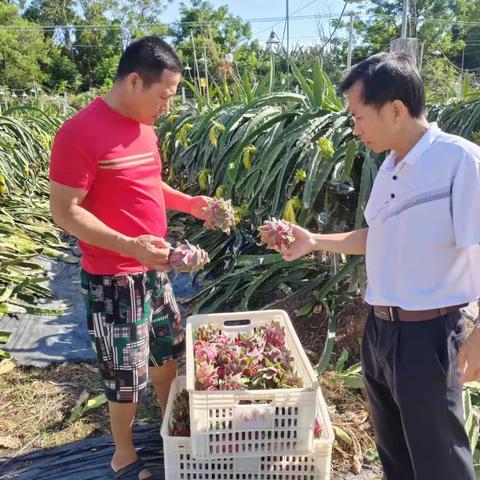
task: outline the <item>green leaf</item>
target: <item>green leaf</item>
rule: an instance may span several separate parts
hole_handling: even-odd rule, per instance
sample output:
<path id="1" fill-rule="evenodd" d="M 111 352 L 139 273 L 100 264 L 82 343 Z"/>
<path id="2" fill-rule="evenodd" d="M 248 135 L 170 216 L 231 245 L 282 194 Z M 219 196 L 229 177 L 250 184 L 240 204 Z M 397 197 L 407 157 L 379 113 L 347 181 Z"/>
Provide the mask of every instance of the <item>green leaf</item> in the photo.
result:
<path id="1" fill-rule="evenodd" d="M 2 349 L 0 349 L 0 358 L 10 358 L 10 354 L 6 351 Z"/>
<path id="2" fill-rule="evenodd" d="M 348 143 L 344 161 L 344 167 L 339 181 L 344 182 L 348 180 L 350 176 L 358 146 L 356 140 L 352 140 Z"/>
<path id="3" fill-rule="evenodd" d="M 313 92 L 315 100 L 315 105 L 319 106 L 323 106 L 324 85 L 322 73 L 322 69 L 320 63 L 320 58 L 316 58 L 314 63 L 313 74 Z"/>
<path id="4" fill-rule="evenodd" d="M 345 349 L 344 348 L 336 363 L 335 370 L 338 374 L 344 370 L 345 364 L 348 359 L 349 355 L 349 352 Z"/>
<path id="5" fill-rule="evenodd" d="M 336 330 L 337 320 L 336 316 L 334 312 L 330 312 L 326 304 L 323 305 L 326 307 L 329 314 L 328 330 L 323 352 L 319 362 L 314 368 L 318 376 L 322 375 L 327 368 L 330 362 L 331 354 L 332 354 L 336 336 Z"/>
<path id="6" fill-rule="evenodd" d="M 291 62 L 292 72 L 293 72 L 295 77 L 300 84 L 304 93 L 309 99 L 312 106 L 322 106 L 318 104 L 317 105 L 315 96 L 311 88 L 305 78 L 301 73 L 296 65 L 293 61 Z"/>
<path id="7" fill-rule="evenodd" d="M 296 316 L 300 317 L 309 315 L 313 312 L 315 305 L 315 304 L 313 301 L 306 304 L 302 307 L 299 309 L 295 311 Z"/>
<path id="8" fill-rule="evenodd" d="M 7 331 L 0 331 L 0 344 L 4 344 L 8 343 L 9 339 L 10 338 L 12 333 Z"/>

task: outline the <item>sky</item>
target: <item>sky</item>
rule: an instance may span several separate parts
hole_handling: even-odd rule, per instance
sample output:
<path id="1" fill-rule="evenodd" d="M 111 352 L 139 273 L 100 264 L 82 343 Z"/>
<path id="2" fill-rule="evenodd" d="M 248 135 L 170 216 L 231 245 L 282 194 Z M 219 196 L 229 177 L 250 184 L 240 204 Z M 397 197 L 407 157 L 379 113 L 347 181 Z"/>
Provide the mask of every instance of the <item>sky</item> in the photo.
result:
<path id="1" fill-rule="evenodd" d="M 297 44 L 302 45 L 314 45 L 319 43 L 318 22 L 323 26 L 326 35 L 330 33 L 329 19 L 323 16 L 330 15 L 339 16 L 344 4 L 343 0 L 289 0 L 290 22 L 290 46 L 293 47 Z M 286 0 L 208 0 L 216 7 L 227 5 L 231 13 L 239 16 L 245 20 L 249 20 L 252 27 L 253 37 L 264 43 L 268 40 L 272 27 L 278 37 L 282 40 L 285 24 Z M 179 20 L 179 1 L 175 1 L 169 5 L 164 13 L 164 22 L 169 23 Z"/>

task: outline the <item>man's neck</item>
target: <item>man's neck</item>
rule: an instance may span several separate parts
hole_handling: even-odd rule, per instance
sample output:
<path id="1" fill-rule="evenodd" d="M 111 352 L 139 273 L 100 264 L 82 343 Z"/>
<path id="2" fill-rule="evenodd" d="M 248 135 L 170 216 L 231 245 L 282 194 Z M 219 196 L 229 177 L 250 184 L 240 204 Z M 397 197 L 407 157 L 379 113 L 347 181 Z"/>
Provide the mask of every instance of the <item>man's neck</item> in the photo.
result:
<path id="1" fill-rule="evenodd" d="M 129 112 L 129 108 L 125 103 L 123 94 L 115 84 L 112 87 L 102 98 L 114 111 L 124 116 L 133 120 L 134 119 Z"/>
<path id="2" fill-rule="evenodd" d="M 420 118 L 416 119 L 407 126 L 398 139 L 398 144 L 393 147 L 392 150 L 395 155 L 395 163 L 398 164 L 414 147 L 423 136 L 430 126 L 425 116 Z"/>

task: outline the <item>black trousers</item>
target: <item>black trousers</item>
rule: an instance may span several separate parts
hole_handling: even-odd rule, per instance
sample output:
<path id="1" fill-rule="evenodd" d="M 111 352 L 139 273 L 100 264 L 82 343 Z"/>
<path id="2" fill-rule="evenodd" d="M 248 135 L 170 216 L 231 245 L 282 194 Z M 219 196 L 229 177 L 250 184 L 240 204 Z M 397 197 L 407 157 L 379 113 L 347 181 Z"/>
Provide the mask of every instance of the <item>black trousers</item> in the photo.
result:
<path id="1" fill-rule="evenodd" d="M 365 384 L 375 430 L 378 451 L 386 480 L 475 480 L 471 450 L 463 419 L 462 387 L 458 382 L 459 377 L 456 366 L 456 359 L 459 347 L 465 336 L 465 324 L 459 311 L 429 321 L 409 322 L 391 322 L 374 317 L 372 308 L 366 324 L 362 345 L 362 365 Z"/>

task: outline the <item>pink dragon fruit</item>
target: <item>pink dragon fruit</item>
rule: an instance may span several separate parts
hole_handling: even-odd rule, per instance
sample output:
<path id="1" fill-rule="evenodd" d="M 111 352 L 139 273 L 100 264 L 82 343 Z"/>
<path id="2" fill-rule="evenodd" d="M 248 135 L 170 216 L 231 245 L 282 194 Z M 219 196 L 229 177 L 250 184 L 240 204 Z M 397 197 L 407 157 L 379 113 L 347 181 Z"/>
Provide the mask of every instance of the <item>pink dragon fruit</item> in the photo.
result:
<path id="1" fill-rule="evenodd" d="M 266 343 L 280 348 L 285 347 L 285 333 L 281 325 L 277 322 L 272 322 L 265 330 L 265 337 Z"/>
<path id="2" fill-rule="evenodd" d="M 185 389 L 176 395 L 173 406 L 171 417 L 169 421 L 169 435 L 174 436 L 189 437 L 190 435 L 189 400 L 189 394 Z"/>
<path id="3" fill-rule="evenodd" d="M 230 233 L 230 228 L 234 226 L 235 222 L 235 212 L 231 202 L 231 200 L 225 200 L 221 198 L 219 199 L 209 199 L 208 206 L 204 210 L 207 216 L 204 223 L 204 226 L 209 229 L 218 229 L 223 231 L 228 234 Z"/>
<path id="4" fill-rule="evenodd" d="M 314 431 L 314 437 L 319 439 L 321 437 L 322 431 L 322 427 L 318 418 L 316 420 L 315 418 Z"/>
<path id="5" fill-rule="evenodd" d="M 177 272 L 195 272 L 204 268 L 209 261 L 208 254 L 198 246 L 194 246 L 186 242 L 178 246 L 170 251 L 169 260 L 171 267 Z"/>
<path id="6" fill-rule="evenodd" d="M 196 376 L 196 388 L 199 390 L 213 390 L 217 389 L 218 379 L 218 374 L 215 366 L 211 363 L 205 361 L 197 363 Z"/>
<path id="7" fill-rule="evenodd" d="M 238 374 L 227 376 L 220 382 L 219 386 L 219 390 L 241 390 L 245 389 L 245 383 L 240 372 Z"/>
<path id="8" fill-rule="evenodd" d="M 196 360 L 200 362 L 207 361 L 205 362 L 216 361 L 218 354 L 218 352 L 214 345 L 204 342 L 199 341 L 195 343 L 194 350 Z"/>
<path id="9" fill-rule="evenodd" d="M 272 220 L 265 221 L 263 225 L 259 227 L 261 245 L 262 243 L 268 248 L 280 250 L 283 247 L 289 247 L 290 245 L 295 239 L 293 232 L 293 225 L 283 220 L 278 220 L 272 217 Z"/>

